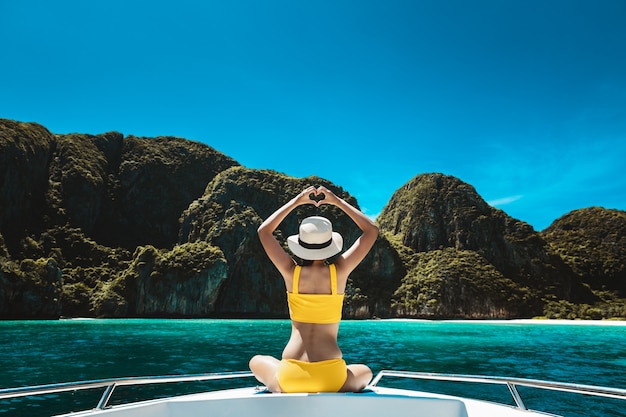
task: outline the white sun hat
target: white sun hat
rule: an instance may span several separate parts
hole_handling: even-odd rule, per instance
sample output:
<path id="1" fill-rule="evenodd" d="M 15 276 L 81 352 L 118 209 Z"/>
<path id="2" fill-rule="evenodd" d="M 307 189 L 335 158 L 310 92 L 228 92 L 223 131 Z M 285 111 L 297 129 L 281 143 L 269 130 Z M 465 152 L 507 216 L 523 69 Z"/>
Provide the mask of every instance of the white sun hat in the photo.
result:
<path id="1" fill-rule="evenodd" d="M 335 255 L 341 251 L 343 247 L 343 238 L 339 233 L 333 232 L 331 222 L 326 218 L 319 216 L 313 216 L 304 219 L 301 223 L 299 229 L 299 234 L 288 237 L 287 241 L 289 249 L 298 257 L 305 260 L 320 260 L 327 259 Z"/>

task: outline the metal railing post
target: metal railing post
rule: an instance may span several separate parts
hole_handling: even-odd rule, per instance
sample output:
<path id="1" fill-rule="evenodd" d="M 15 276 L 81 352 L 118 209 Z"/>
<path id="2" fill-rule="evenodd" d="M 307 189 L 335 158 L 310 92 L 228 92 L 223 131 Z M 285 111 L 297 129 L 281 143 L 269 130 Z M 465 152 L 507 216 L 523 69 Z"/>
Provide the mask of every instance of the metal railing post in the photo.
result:
<path id="1" fill-rule="evenodd" d="M 525 411 L 527 409 L 519 393 L 515 384 L 508 382 L 507 381 L 507 386 L 518 408 Z"/>
<path id="2" fill-rule="evenodd" d="M 101 398 L 96 407 L 96 409 L 97 409 L 101 410 L 105 408 L 112 395 L 116 385 L 115 383 L 112 384 L 107 386 Z"/>

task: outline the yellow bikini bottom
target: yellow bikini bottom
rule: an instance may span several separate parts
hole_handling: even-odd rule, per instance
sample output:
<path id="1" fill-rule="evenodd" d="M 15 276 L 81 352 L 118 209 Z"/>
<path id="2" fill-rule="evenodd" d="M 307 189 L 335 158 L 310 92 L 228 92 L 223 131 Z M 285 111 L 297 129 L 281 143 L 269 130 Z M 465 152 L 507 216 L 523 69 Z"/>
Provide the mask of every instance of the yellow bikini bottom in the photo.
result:
<path id="1" fill-rule="evenodd" d="M 346 362 L 342 359 L 333 359 L 315 362 L 308 362 L 289 359 L 283 359 L 280 363 L 277 372 L 277 376 L 278 382 L 283 392 L 290 393 L 338 392 L 347 380 L 347 369 Z"/>

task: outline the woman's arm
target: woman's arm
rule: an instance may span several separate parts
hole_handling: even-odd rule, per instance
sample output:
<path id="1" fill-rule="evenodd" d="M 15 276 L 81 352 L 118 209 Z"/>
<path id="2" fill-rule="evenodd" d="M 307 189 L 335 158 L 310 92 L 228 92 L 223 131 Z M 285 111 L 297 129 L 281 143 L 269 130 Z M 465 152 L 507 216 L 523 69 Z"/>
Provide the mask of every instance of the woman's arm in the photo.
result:
<path id="1" fill-rule="evenodd" d="M 316 193 L 315 187 L 311 186 L 303 191 L 269 216 L 261 225 L 258 229 L 258 233 L 261 243 L 270 259 L 284 277 L 291 276 L 295 264 L 292 258 L 283 248 L 273 234 L 282 221 L 287 217 L 287 215 L 297 207 L 304 204 L 315 204 L 315 201 L 309 197 L 311 193 Z"/>
<path id="2" fill-rule="evenodd" d="M 342 273 L 346 277 L 354 270 L 365 257 L 377 239 L 379 230 L 377 225 L 363 213 L 342 199 L 337 196 L 327 188 L 322 186 L 316 190 L 316 194 L 324 194 L 325 198 L 318 203 L 321 204 L 331 204 L 336 206 L 346 213 L 355 223 L 361 229 L 363 233 L 354 243 L 353 245 L 342 254 L 336 262 L 338 268 Z"/>

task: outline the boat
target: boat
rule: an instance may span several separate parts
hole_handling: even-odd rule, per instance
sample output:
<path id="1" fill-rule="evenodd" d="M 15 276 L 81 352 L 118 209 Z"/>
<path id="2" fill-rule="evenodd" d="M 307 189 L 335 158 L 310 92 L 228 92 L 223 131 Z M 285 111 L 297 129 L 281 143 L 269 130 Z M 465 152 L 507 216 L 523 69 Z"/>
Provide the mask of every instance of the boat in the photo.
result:
<path id="1" fill-rule="evenodd" d="M 0 389 L 0 401 L 22 397 L 29 399 L 47 395 L 88 390 L 103 390 L 101 397 L 93 407 L 56 416 L 89 417 L 101 416 L 112 417 L 200 417 L 204 416 L 219 417 L 252 415 L 260 417 L 296 416 L 300 417 L 337 416 L 383 416 L 390 413 L 395 417 L 513 417 L 558 416 L 547 411 L 530 409 L 520 394 L 520 387 L 580 394 L 604 399 L 609 398 L 626 401 L 626 389 L 537 380 L 489 376 L 431 373 L 405 371 L 381 370 L 365 389 L 356 393 L 271 393 L 264 387 L 252 384 L 237 388 L 218 389 L 189 394 L 171 395 L 163 398 L 135 401 L 112 405 L 111 400 L 117 387 L 140 387 L 171 383 L 184 383 L 254 378 L 251 372 L 229 372 L 106 379 L 4 389 Z M 503 387 L 510 395 L 510 399 L 501 402 L 441 393 L 394 387 L 384 383 L 382 380 L 431 380 L 457 383 L 484 384 Z M 580 410 L 583 415 L 589 415 L 588 410 Z"/>

